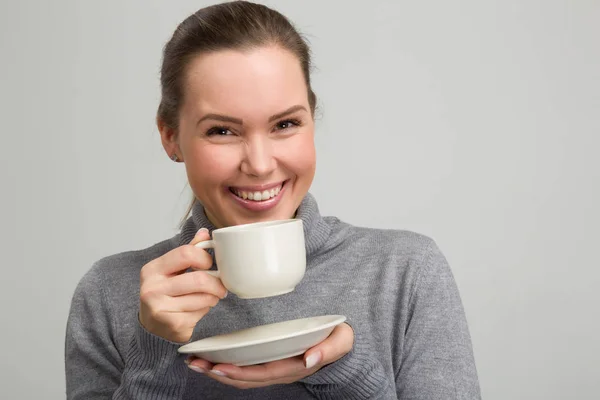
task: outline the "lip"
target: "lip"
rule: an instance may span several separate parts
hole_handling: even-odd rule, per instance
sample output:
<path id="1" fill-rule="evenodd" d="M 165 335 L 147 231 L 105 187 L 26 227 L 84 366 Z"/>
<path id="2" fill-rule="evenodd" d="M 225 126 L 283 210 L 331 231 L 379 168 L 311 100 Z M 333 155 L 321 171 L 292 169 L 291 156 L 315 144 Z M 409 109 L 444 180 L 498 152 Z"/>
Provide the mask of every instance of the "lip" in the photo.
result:
<path id="1" fill-rule="evenodd" d="M 280 201 L 287 188 L 289 180 L 284 181 L 280 192 L 274 197 L 267 200 L 258 202 L 241 198 L 236 195 L 228 188 L 227 191 L 229 194 L 239 205 L 248 210 L 257 212 L 262 211 L 267 211 L 273 209 Z M 243 187 L 230 187 L 238 190 L 251 191 L 257 191 L 266 190 L 277 187 L 282 184 L 280 183 Z"/>

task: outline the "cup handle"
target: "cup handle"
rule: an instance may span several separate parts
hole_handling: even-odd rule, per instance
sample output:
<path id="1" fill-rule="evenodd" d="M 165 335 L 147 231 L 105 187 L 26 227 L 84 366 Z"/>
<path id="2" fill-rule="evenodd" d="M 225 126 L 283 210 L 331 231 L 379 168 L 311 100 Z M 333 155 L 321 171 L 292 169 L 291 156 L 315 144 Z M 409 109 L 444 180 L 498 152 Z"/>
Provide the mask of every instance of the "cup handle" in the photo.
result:
<path id="1" fill-rule="evenodd" d="M 214 241 L 212 240 L 207 240 L 205 241 L 199 242 L 194 245 L 195 247 L 204 249 L 213 248 L 214 250 Z M 220 277 L 219 271 L 215 271 L 203 271 L 209 274 L 218 278 Z"/>

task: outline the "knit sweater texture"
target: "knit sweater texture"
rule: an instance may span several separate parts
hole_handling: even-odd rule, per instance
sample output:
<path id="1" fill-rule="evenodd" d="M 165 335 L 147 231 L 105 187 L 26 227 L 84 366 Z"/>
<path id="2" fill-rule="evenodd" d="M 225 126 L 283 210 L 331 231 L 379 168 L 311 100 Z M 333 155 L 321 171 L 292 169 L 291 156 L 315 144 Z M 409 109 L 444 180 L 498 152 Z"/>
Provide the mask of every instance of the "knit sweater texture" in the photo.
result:
<path id="1" fill-rule="evenodd" d="M 292 293 L 261 299 L 241 299 L 232 294 L 219 302 L 196 326 L 191 341 L 259 325 L 306 317 L 335 314 L 345 315 L 355 334 L 353 349 L 344 357 L 296 383 L 243 390 L 225 385 L 187 368 L 184 362 L 185 356 L 176 351 L 182 344 L 170 342 L 146 331 L 138 321 L 140 270 L 145 264 L 179 246 L 190 242 L 199 228 L 215 229 L 207 218 L 201 205 L 197 204 L 178 235 L 146 249 L 113 255 L 97 261 L 80 281 L 73 296 L 66 331 L 65 355 L 67 398 L 75 400 L 110 399 L 162 399 L 169 400 L 206 399 L 329 399 L 333 400 L 390 399 L 433 400 L 480 399 L 480 391 L 468 327 L 459 293 L 447 261 L 432 238 L 408 231 L 372 229 L 353 226 L 333 217 L 322 217 L 313 196 L 307 193 L 296 215 L 304 224 L 307 261 L 306 275 Z"/>

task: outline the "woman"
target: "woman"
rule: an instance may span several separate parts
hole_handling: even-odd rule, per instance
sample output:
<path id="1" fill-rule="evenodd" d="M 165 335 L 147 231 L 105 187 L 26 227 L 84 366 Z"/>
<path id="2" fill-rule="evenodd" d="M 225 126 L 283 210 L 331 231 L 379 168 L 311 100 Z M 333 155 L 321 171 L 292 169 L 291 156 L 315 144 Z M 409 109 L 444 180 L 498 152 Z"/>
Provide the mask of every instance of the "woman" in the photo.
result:
<path id="1" fill-rule="evenodd" d="M 479 390 L 467 325 L 457 289 L 446 261 L 433 241 L 416 233 L 359 228 L 319 214 L 315 199 L 308 193 L 315 172 L 314 119 L 316 97 L 311 88 L 309 48 L 285 17 L 267 7 L 242 1 L 203 8 L 182 22 L 166 46 L 161 73 L 162 97 L 156 120 L 167 155 L 175 162 L 183 163 L 196 199 L 179 235 L 143 250 L 115 255 L 98 261 L 80 281 L 73 298 L 66 336 L 67 394 L 72 399 L 114 398 L 119 399 L 299 399 L 308 398 L 337 399 L 479 399 Z M 212 268 L 212 254 L 192 245 L 210 238 L 212 229 L 246 223 L 296 217 L 304 221 L 308 270 L 293 293 L 264 299 L 244 300 L 228 295 L 220 280 L 200 271 Z M 204 360 L 187 358 L 177 353 L 178 346 L 193 340 L 262 324 L 324 314 L 343 314 L 349 321 L 338 326 L 327 339 L 301 356 L 255 366 L 213 365 Z"/>

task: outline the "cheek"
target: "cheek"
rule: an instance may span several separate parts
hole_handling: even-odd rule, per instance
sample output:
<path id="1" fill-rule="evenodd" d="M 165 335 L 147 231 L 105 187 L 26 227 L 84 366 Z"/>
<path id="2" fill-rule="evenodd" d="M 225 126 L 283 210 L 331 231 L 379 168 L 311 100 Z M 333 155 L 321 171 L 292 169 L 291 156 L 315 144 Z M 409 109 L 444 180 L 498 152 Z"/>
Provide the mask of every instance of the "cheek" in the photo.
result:
<path id="1" fill-rule="evenodd" d="M 232 176 L 239 167 L 239 153 L 235 148 L 228 146 L 218 146 L 204 145 L 191 149 L 186 165 L 190 179 L 195 181 L 202 182 L 220 184 L 222 180 L 226 179 Z"/>
<path id="2" fill-rule="evenodd" d="M 314 173 L 316 162 L 316 155 L 314 141 L 312 135 L 304 135 L 298 136 L 298 140 L 293 140 L 286 144 L 286 150 L 281 152 L 283 155 L 281 159 L 287 167 L 299 176 Z"/>

